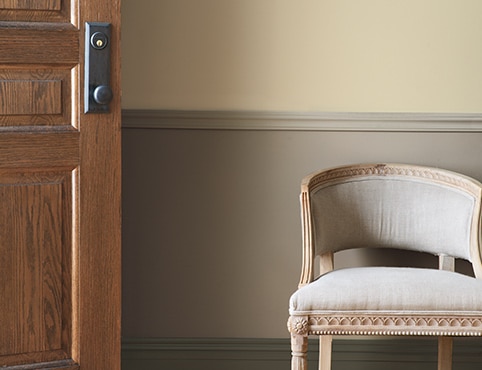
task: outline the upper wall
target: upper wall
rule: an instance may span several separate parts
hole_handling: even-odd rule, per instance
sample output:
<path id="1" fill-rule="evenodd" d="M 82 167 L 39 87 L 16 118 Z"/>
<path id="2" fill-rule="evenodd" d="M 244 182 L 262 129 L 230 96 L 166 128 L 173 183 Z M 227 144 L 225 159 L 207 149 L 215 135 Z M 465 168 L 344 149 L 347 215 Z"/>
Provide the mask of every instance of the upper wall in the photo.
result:
<path id="1" fill-rule="evenodd" d="M 372 0 L 155 0 L 123 0 L 123 107 L 129 109 L 244 110 L 292 111 L 419 112 L 465 112 L 477 113 L 482 111 L 482 72 L 482 0 L 406 0 L 402 1 Z"/>

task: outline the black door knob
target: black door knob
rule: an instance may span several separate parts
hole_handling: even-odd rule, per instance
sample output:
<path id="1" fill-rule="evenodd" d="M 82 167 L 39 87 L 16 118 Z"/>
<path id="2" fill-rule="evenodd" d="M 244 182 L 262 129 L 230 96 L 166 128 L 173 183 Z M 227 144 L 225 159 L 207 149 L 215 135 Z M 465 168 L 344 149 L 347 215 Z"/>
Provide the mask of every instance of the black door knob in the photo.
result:
<path id="1" fill-rule="evenodd" d="M 104 105 L 109 104 L 113 97 L 113 93 L 112 90 L 109 86 L 103 85 L 99 85 L 101 86 L 96 87 L 93 92 L 93 98 L 96 103 L 102 105 Z"/>

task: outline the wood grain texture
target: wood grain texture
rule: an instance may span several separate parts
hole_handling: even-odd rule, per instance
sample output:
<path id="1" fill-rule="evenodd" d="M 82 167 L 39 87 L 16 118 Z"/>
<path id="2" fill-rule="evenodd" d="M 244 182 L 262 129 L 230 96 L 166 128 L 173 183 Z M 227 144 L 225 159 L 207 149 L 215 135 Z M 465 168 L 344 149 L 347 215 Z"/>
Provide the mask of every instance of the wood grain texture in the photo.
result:
<path id="1" fill-rule="evenodd" d="M 38 0 L 34 1 L 28 0 L 0 0 L 0 9 L 12 9 L 35 10 L 60 10 L 62 5 L 61 0 Z"/>
<path id="2" fill-rule="evenodd" d="M 13 233 L 5 232 L 5 242 L 0 242 L 0 252 L 5 249 L 0 260 L 0 267 L 9 266 L 3 276 L 2 295 L 13 298 L 0 302 L 0 325 L 6 329 L 0 340 L 0 365 L 12 369 L 73 369 L 92 370 L 99 369 L 120 370 L 120 362 L 121 256 L 120 147 L 120 1 L 63 0 L 59 9 L 22 9 L 26 3 L 6 1 L 4 5 L 14 9 L 0 9 L 0 75 L 2 96 L 0 104 L 0 188 L 6 192 L 3 197 L 7 207 L 0 217 Z M 114 95 L 109 114 L 84 114 L 80 98 L 83 85 L 84 30 L 77 27 L 87 22 L 108 22 L 112 24 L 111 51 L 112 68 L 111 85 Z M 57 3 L 42 0 L 32 7 L 58 7 Z M 23 102 L 17 98 L 23 95 L 32 95 Z"/>
<path id="3" fill-rule="evenodd" d="M 40 362 L 33 364 L 27 365 L 25 364 L 21 365 L 17 365 L 5 367 L 5 370 L 78 370 L 81 368 L 70 359 L 65 360 L 57 360 L 45 362 Z"/>
<path id="4" fill-rule="evenodd" d="M 36 28 L 25 27 L 23 24 L 13 27 L 10 23 L 1 21 L 0 26 L 0 64 L 27 64 L 33 62 L 40 64 L 68 64 L 75 65 L 79 60 L 79 31 L 70 25 L 43 25 Z"/>
<path id="5" fill-rule="evenodd" d="M 64 226 L 64 221 L 72 209 L 69 177 L 69 173 L 31 173 L 0 171 L 0 221 L 2 225 L 0 232 L 0 293 L 2 298 L 0 305 L 0 366 L 33 362 L 56 361 L 69 358 L 71 331 L 69 320 L 72 310 L 72 302 L 70 290 L 64 288 L 64 280 L 71 280 L 71 245 L 65 241 L 71 240 L 68 224 Z"/>
<path id="6" fill-rule="evenodd" d="M 17 66 L 0 68 L 0 127 L 49 126 L 72 126 L 72 85 L 74 81 L 76 68 L 70 68 L 65 66 L 42 68 L 29 68 Z"/>
<path id="7" fill-rule="evenodd" d="M 71 22 L 70 14 L 71 0 L 0 0 L 0 19 L 7 21 L 24 21 L 57 22 L 67 23 Z"/>
<path id="8" fill-rule="evenodd" d="M 121 197 L 121 130 L 120 59 L 120 0 L 100 1 L 89 0 L 81 3 L 81 24 L 85 21 L 109 21 L 111 25 L 111 86 L 114 93 L 109 114 L 86 114 L 81 117 L 80 148 L 82 155 L 79 177 L 80 190 L 79 199 L 80 214 L 83 221 L 79 223 L 79 237 L 82 242 L 79 258 L 79 296 L 82 297 L 79 308 L 80 354 L 80 365 L 83 370 L 105 369 L 120 370 L 121 312 Z"/>
<path id="9" fill-rule="evenodd" d="M 0 80 L 0 115 L 12 115 L 59 114 L 62 112 L 61 96 L 61 80 L 44 81 L 24 80 Z"/>
<path id="10" fill-rule="evenodd" d="M 63 167 L 74 168 L 79 163 L 79 142 L 80 136 L 78 132 L 71 131 L 65 132 L 44 132 L 36 133 L 8 132 L 0 134 L 0 168 L 39 168 Z"/>

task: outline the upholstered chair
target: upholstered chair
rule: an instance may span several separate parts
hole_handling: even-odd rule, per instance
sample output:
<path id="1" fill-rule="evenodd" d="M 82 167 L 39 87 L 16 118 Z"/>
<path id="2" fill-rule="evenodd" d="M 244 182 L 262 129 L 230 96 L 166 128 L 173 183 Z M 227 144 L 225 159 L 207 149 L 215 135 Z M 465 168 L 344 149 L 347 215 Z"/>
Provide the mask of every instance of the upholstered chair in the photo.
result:
<path id="1" fill-rule="evenodd" d="M 437 336 L 439 341 L 438 370 L 449 370 L 452 366 L 452 338 L 458 336 L 482 336 L 482 268 L 480 242 L 482 184 L 474 179 L 449 171 L 426 167 L 396 164 L 368 164 L 339 167 L 315 173 L 303 179 L 301 193 L 303 248 L 302 272 L 298 290 L 290 298 L 288 328 L 291 334 L 292 358 L 292 370 L 307 370 L 307 347 L 309 335 L 320 335 L 320 370 L 331 369 L 332 335 L 370 335 Z M 334 253 L 354 248 L 392 248 L 430 253 L 439 256 L 439 268 L 365 266 L 334 269 Z M 453 271 L 456 258 L 471 262 L 475 278 Z M 315 277 L 315 258 L 319 259 L 319 276 Z"/>

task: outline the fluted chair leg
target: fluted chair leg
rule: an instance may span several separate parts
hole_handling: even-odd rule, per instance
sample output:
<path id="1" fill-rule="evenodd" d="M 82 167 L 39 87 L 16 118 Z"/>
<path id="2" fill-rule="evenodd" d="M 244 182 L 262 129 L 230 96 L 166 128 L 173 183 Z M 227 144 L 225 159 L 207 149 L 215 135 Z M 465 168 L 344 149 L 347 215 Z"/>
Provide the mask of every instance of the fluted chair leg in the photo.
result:
<path id="1" fill-rule="evenodd" d="M 332 343 L 332 336 L 330 335 L 322 335 L 319 339 L 320 343 L 318 344 L 320 345 L 319 352 L 319 370 L 331 370 Z"/>
<path id="2" fill-rule="evenodd" d="M 442 336 L 438 338 L 438 370 L 452 370 L 452 364 L 453 342 L 453 337 L 444 337 Z"/>
<path id="3" fill-rule="evenodd" d="M 291 334 L 291 345 L 292 355 L 291 366 L 291 370 L 308 370 L 307 358 L 308 344 L 308 337 L 304 335 Z"/>

